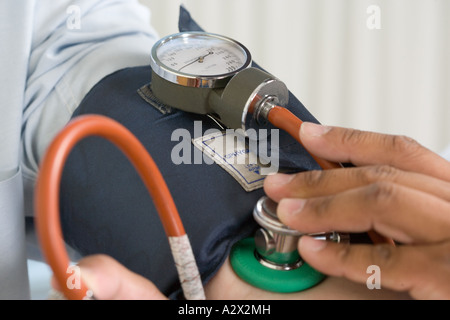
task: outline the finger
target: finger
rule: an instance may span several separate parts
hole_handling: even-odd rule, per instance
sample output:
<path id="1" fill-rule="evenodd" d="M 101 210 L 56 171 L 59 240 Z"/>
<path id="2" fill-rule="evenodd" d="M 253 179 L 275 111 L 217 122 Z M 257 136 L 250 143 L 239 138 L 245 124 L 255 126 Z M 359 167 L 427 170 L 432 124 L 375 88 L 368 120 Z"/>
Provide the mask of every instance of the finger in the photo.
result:
<path id="1" fill-rule="evenodd" d="M 385 182 L 381 182 L 345 191 L 335 195 L 306 199 L 283 199 L 278 203 L 277 214 L 281 221 L 290 227 L 305 233 L 310 233 L 328 231 L 363 232 L 374 230 L 380 234 L 403 243 L 441 241 L 449 238 L 450 222 L 450 204 L 436 197 L 417 190 Z"/>
<path id="2" fill-rule="evenodd" d="M 323 273 L 332 276 L 344 277 L 353 281 L 367 284 L 369 289 L 378 284 L 382 287 L 400 291 L 409 291 L 412 297 L 419 299 L 450 299 L 450 284 L 448 280 L 450 276 L 450 270 L 448 260 L 448 252 L 450 252 L 450 242 L 424 246 L 399 246 L 395 247 L 387 245 L 353 245 L 339 244 L 318 240 L 305 236 L 299 240 L 299 252 L 303 259 L 314 268 Z"/>
<path id="3" fill-rule="evenodd" d="M 81 280 L 86 282 L 87 287 L 92 290 L 95 298 L 101 300 L 160 300 L 167 299 L 157 288 L 152 282 L 141 276 L 130 271 L 111 257 L 104 255 L 94 255 L 82 259 L 79 263 Z M 52 281 L 52 285 L 59 291 L 60 287 Z"/>
<path id="4" fill-rule="evenodd" d="M 264 184 L 264 189 L 267 195 L 273 200 L 278 202 L 283 198 L 304 198 L 324 196 L 341 192 L 350 189 L 382 181 L 392 182 L 404 186 L 416 189 L 436 196 L 446 201 L 450 201 L 450 183 L 437 178 L 422 174 L 400 170 L 391 166 L 383 165 L 378 165 L 374 166 L 360 167 L 324 171 L 320 170 L 307 171 L 289 175 L 285 174 L 278 174 L 266 177 Z"/>
<path id="5" fill-rule="evenodd" d="M 300 138 L 306 149 L 317 156 L 332 161 L 345 163 L 349 162 L 357 166 L 371 165 L 376 164 L 387 164 L 406 171 L 412 171 L 430 175 L 450 182 L 450 162 L 422 146 L 412 139 L 404 136 L 381 134 L 337 127 L 322 126 L 311 123 L 303 123 L 300 130 Z"/>

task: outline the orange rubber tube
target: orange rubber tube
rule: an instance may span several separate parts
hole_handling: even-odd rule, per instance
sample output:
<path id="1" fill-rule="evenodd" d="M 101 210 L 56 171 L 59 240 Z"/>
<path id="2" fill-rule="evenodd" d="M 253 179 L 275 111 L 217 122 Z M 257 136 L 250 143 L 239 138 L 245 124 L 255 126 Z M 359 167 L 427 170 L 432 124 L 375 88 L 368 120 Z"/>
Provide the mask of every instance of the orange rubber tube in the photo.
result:
<path id="1" fill-rule="evenodd" d="M 276 127 L 285 131 L 289 134 L 304 147 L 299 136 L 300 129 L 303 122 L 297 117 L 287 109 L 279 106 L 274 106 L 268 114 L 268 121 Z M 319 165 L 323 170 L 327 170 L 331 169 L 342 168 L 342 164 L 338 163 L 331 162 L 327 160 L 319 158 L 314 155 L 310 153 L 312 157 Z M 378 244 L 385 243 L 395 245 L 395 242 L 391 239 L 383 236 L 379 234 L 374 231 L 368 231 L 368 234 L 373 243 Z"/>
<path id="2" fill-rule="evenodd" d="M 60 223 L 59 206 L 59 188 L 64 164 L 71 150 L 77 142 L 88 136 L 102 136 L 119 147 L 133 164 L 143 180 L 152 198 L 159 215 L 165 231 L 168 237 L 177 237 L 185 235 L 185 231 L 169 190 L 158 168 L 145 148 L 130 131 L 115 121 L 103 116 L 95 115 L 79 116 L 70 122 L 56 137 L 47 151 L 41 165 L 36 187 L 36 199 L 35 206 L 38 236 L 45 256 L 66 298 L 75 300 L 84 299 L 88 294 L 88 289 L 81 280 L 81 287 L 72 289 L 67 286 L 69 278 L 73 274 L 68 272 L 70 261 L 65 246 Z"/>
<path id="3" fill-rule="evenodd" d="M 299 135 L 300 128 L 303 122 L 297 117 L 287 109 L 279 106 L 275 106 L 275 107 L 271 109 L 268 115 L 268 121 L 276 127 L 285 131 L 289 134 L 304 147 Z M 314 155 L 310 153 L 311 157 L 316 161 L 323 170 L 339 168 L 342 168 L 342 164 L 331 162 L 327 160 L 319 158 Z"/>

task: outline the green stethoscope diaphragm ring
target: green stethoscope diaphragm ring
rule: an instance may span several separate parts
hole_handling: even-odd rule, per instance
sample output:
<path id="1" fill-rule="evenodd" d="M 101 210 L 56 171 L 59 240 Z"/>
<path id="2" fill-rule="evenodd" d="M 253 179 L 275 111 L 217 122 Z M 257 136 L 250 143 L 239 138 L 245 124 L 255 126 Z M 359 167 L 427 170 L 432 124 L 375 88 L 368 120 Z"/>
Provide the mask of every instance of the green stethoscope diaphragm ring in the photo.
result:
<path id="1" fill-rule="evenodd" d="M 282 293 L 289 293 L 302 291 L 310 288 L 321 282 L 326 276 L 311 267 L 305 262 L 299 267 L 292 270 L 276 270 L 262 265 L 257 259 L 255 255 L 255 243 L 253 238 L 246 238 L 236 243 L 233 247 L 230 254 L 230 261 L 233 269 L 239 277 L 248 283 L 254 286 L 267 291 Z"/>

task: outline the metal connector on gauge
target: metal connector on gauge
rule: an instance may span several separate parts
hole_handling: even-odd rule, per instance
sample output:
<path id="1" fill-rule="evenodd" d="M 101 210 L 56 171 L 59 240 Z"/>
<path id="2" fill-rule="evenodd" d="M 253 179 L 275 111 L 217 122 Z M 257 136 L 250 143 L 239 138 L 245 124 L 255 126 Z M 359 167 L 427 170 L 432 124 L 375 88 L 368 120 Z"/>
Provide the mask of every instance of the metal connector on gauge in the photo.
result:
<path id="1" fill-rule="evenodd" d="M 249 129 L 258 129 L 265 125 L 265 120 L 267 117 L 265 109 L 269 105 L 275 105 L 286 106 L 289 98 L 289 91 L 284 83 L 270 74 L 257 68 L 247 68 L 234 76 L 223 90 L 214 90 L 209 97 L 209 104 L 215 115 L 228 127 L 234 129 L 241 129 L 245 132 Z"/>

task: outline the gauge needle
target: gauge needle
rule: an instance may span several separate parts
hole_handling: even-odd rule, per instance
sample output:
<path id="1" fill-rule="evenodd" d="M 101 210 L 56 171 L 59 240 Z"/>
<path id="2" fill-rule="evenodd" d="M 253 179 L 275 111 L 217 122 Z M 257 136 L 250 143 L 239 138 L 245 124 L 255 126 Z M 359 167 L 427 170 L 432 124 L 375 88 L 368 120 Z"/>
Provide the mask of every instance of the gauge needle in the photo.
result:
<path id="1" fill-rule="evenodd" d="M 187 64 L 178 70 L 179 71 L 180 71 L 188 66 L 193 64 L 197 62 L 202 63 L 204 62 L 204 58 L 212 54 L 214 54 L 214 52 L 213 51 L 209 51 L 207 55 L 201 56 L 197 58 L 193 61 Z"/>

